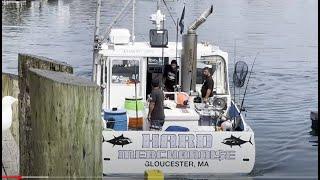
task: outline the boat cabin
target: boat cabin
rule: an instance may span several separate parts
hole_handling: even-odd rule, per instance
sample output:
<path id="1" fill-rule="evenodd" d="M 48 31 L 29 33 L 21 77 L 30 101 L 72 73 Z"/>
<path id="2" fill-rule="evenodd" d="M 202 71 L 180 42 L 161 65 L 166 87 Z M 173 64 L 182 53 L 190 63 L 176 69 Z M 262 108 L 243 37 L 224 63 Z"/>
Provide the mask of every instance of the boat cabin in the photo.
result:
<path id="1" fill-rule="evenodd" d="M 172 60 L 177 60 L 178 66 L 179 67 L 181 63 L 180 59 L 181 55 L 182 43 L 169 42 L 166 47 L 153 47 L 147 42 L 130 42 L 129 35 L 127 37 L 127 41 L 124 40 L 123 34 L 124 30 L 120 29 L 121 30 L 114 29 L 112 35 L 112 40 L 108 43 L 103 44 L 100 53 L 102 56 L 102 68 L 100 76 L 101 81 L 100 82 L 103 87 L 105 87 L 103 91 L 104 96 L 103 103 L 103 107 L 110 109 L 115 107 L 120 108 L 124 107 L 125 98 L 134 97 L 135 93 L 145 101 L 150 93 L 151 91 L 151 80 L 154 78 L 158 78 L 162 81 L 163 71 L 165 66 L 170 64 Z M 202 75 L 202 69 L 208 66 L 211 70 L 214 83 L 214 91 L 217 96 L 221 96 L 228 97 L 228 103 L 231 103 L 228 81 L 228 72 L 227 68 L 228 64 L 228 53 L 221 51 L 218 47 L 205 43 L 199 43 L 197 49 L 198 53 L 197 60 L 197 71 L 196 88 L 199 93 L 203 82 Z"/>

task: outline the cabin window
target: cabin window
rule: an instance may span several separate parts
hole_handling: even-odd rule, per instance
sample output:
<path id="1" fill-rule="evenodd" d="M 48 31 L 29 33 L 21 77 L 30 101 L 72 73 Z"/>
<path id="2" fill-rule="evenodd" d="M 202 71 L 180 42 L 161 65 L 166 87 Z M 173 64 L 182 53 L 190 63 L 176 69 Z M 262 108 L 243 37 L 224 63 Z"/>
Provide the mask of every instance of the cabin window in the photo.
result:
<path id="1" fill-rule="evenodd" d="M 211 72 L 214 83 L 214 92 L 215 90 L 217 94 L 226 94 L 228 93 L 228 89 L 227 74 L 226 63 L 222 56 L 214 55 L 213 56 L 209 56 L 203 57 L 197 61 L 197 76 L 196 83 L 198 84 L 202 84 L 203 82 L 203 76 L 202 69 L 205 67 L 209 67 Z"/>
<path id="2" fill-rule="evenodd" d="M 112 63 L 112 83 L 117 84 L 129 84 L 140 83 L 139 76 L 139 61 L 137 60 L 113 60 Z"/>
<path id="3" fill-rule="evenodd" d="M 201 62 L 199 66 L 198 64 L 197 71 L 197 75 L 196 84 L 202 84 L 204 80 L 203 72 L 203 68 L 206 67 L 208 67 L 210 71 L 211 75 L 212 74 L 215 72 L 215 68 L 217 68 L 213 65 L 207 66 L 205 64 L 201 64 Z"/>

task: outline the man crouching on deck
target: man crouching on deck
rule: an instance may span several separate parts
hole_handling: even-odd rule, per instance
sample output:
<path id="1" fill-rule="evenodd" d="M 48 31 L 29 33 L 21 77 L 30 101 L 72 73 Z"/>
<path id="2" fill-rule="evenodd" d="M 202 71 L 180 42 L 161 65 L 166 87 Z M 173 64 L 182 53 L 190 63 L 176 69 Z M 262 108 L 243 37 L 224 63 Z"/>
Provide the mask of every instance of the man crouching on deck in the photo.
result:
<path id="1" fill-rule="evenodd" d="M 151 99 L 149 105 L 148 120 L 150 123 L 150 129 L 159 130 L 161 130 L 164 123 L 165 116 L 164 113 L 164 94 L 162 90 L 160 88 L 160 83 L 158 79 L 154 79 L 153 81 L 152 79 L 152 86 Z"/>

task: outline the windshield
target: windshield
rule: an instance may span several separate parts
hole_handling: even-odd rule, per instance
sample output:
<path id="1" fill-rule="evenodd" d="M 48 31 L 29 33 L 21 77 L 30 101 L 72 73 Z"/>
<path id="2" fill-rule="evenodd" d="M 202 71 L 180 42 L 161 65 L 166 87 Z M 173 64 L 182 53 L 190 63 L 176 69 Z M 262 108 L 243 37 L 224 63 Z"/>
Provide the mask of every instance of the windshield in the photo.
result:
<path id="1" fill-rule="evenodd" d="M 125 84 L 136 83 L 134 82 L 139 83 L 139 61 L 137 60 L 113 60 L 112 65 L 112 83 L 115 84 Z"/>

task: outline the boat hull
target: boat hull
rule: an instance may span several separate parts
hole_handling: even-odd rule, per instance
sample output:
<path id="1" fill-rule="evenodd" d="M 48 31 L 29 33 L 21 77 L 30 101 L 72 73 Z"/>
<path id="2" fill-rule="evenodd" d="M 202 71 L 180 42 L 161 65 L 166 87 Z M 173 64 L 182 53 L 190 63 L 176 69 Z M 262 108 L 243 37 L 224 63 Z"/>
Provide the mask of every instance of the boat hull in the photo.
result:
<path id="1" fill-rule="evenodd" d="M 114 174 L 141 174 L 148 169 L 158 169 L 169 175 L 172 174 L 176 175 L 183 174 L 224 174 L 247 173 L 252 171 L 255 161 L 255 147 L 254 134 L 252 131 L 244 132 L 219 131 L 219 132 L 179 132 L 153 131 L 107 131 L 103 130 L 102 154 L 103 158 L 103 175 Z"/>

